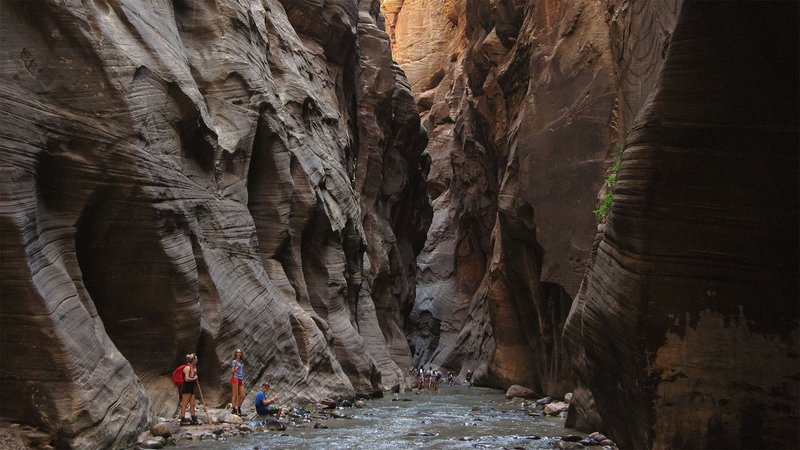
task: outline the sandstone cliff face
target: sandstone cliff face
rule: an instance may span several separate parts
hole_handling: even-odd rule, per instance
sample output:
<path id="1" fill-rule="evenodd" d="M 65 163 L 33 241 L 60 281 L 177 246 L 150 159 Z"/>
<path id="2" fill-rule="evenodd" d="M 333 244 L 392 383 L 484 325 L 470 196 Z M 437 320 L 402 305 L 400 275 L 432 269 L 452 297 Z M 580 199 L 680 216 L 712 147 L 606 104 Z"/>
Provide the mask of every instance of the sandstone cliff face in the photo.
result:
<path id="1" fill-rule="evenodd" d="M 626 142 L 610 215 L 602 230 L 594 264 L 573 307 L 564 333 L 582 347 L 575 355 L 582 379 L 590 387 L 606 426 L 620 445 L 633 448 L 792 448 L 797 446 L 798 393 L 798 206 L 798 7 L 788 3 L 715 3 L 693 2 L 684 4 L 654 93 L 642 110 Z"/>
<path id="2" fill-rule="evenodd" d="M 590 259 L 596 221 L 592 214 L 605 172 L 618 151 L 618 143 L 655 83 L 681 2 L 612 2 L 547 0 L 532 2 L 384 2 L 382 6 L 397 59 L 408 74 L 430 136 L 428 148 L 432 160 L 428 186 L 434 205 L 434 219 L 419 261 L 419 282 L 409 335 L 416 363 L 428 362 L 461 370 L 474 369 L 477 382 L 498 386 L 524 384 L 543 394 L 561 395 L 574 384 L 561 337 L 564 321 Z M 413 45 L 438 49 L 433 54 L 405 50 Z M 413 9 L 425 7 L 425 15 Z M 417 31 L 432 27 L 426 34 Z"/>
<path id="3" fill-rule="evenodd" d="M 397 59 L 407 71 L 430 136 L 428 148 L 432 161 L 428 188 L 434 203 L 434 218 L 419 264 L 417 299 L 408 332 L 416 362 L 475 371 L 477 382 L 497 386 L 519 383 L 555 396 L 576 385 L 574 425 L 587 430 L 604 427 L 624 446 L 634 448 L 788 446 L 797 436 L 797 179 L 797 9 L 794 4 L 693 4 L 682 14 L 683 1 L 591 1 L 475 2 L 383 2 Z M 609 188 L 603 182 L 606 169 L 623 154 L 611 213 L 598 230 L 591 212 Z M 437 50 L 425 54 L 408 50 L 412 44 Z M 581 379 L 573 380 L 564 346 Z M 576 296 L 563 340 L 562 334 L 572 297 Z M 775 367 L 759 376 L 759 367 Z"/>
<path id="4" fill-rule="evenodd" d="M 228 397 L 226 364 L 235 346 L 247 352 L 247 382 L 252 386 L 269 378 L 280 397 L 311 400 L 334 395 L 368 395 L 401 382 L 412 358 L 402 331 L 404 307 L 407 311 L 414 299 L 415 257 L 420 250 L 431 215 L 425 185 L 427 162 L 420 156 L 426 141 L 407 82 L 389 56 L 389 40 L 377 21 L 377 2 L 315 2 L 155 1 L 100 0 L 87 2 L 4 2 L 1 13 L 0 119 L 3 123 L 0 168 L 0 292 L 0 416 L 31 423 L 56 433 L 62 445 L 78 447 L 123 446 L 155 414 L 172 414 L 176 396 L 169 375 L 185 353 L 198 352 L 203 392 L 211 404 L 223 404 Z"/>

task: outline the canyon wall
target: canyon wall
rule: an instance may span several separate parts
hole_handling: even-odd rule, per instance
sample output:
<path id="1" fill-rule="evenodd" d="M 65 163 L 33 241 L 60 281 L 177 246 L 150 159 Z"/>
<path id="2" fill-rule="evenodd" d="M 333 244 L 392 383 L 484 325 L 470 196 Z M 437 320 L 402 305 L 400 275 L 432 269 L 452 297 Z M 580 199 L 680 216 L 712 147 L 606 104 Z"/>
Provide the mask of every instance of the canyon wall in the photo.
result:
<path id="1" fill-rule="evenodd" d="M 463 372 L 472 370 L 478 383 L 500 387 L 521 383 L 544 395 L 562 395 L 576 384 L 561 337 L 564 322 L 589 264 L 597 223 L 593 214 L 606 170 L 617 156 L 624 134 L 656 81 L 680 6 L 680 1 L 639 2 L 578 0 L 421 2 L 392 0 L 381 3 L 395 56 L 408 75 L 429 134 L 430 171 L 428 187 L 434 206 L 434 219 L 419 259 L 417 299 L 407 329 L 416 364 L 427 363 Z"/>
<path id="2" fill-rule="evenodd" d="M 581 378 L 590 389 L 608 432 L 625 448 L 795 448 L 800 436 L 800 383 L 798 305 L 800 279 L 798 231 L 800 200 L 798 164 L 798 85 L 798 4 L 787 2 L 688 2 L 683 6 L 658 82 L 627 137 L 608 218 L 602 228 L 594 262 L 569 317 L 564 335 L 576 344 L 575 359 Z"/>
<path id="3" fill-rule="evenodd" d="M 421 250 L 431 215 L 425 184 L 428 161 L 422 152 L 426 142 L 412 94 L 401 70 L 393 63 L 376 2 L 344 0 L 322 3 L 265 1 L 107 0 L 68 3 L 64 1 L 3 2 L 0 8 L 0 110 L 2 155 L 0 161 L 0 413 L 5 419 L 33 424 L 56 435 L 59 445 L 79 448 L 124 447 L 155 414 L 171 416 L 177 399 L 169 374 L 188 352 L 199 354 L 199 374 L 206 400 L 221 407 L 229 397 L 227 362 L 236 346 L 245 349 L 247 385 L 270 380 L 278 397 L 309 402 L 328 396 L 368 396 L 403 382 L 412 359 L 403 331 L 405 314 L 415 299 L 415 256 Z"/>
<path id="4" fill-rule="evenodd" d="M 568 424 L 585 430 L 604 429 L 626 448 L 668 448 L 787 447 L 797 442 L 798 340 L 797 5 L 790 2 L 701 2 L 544 0 L 527 2 L 466 0 L 439 2 L 384 0 L 382 6 L 396 59 L 409 76 L 429 139 L 431 162 L 428 187 L 435 213 L 419 263 L 417 298 L 406 329 L 416 364 L 439 366 L 462 373 L 472 369 L 477 383 L 501 388 L 517 382 L 548 396 L 576 390 Z"/>

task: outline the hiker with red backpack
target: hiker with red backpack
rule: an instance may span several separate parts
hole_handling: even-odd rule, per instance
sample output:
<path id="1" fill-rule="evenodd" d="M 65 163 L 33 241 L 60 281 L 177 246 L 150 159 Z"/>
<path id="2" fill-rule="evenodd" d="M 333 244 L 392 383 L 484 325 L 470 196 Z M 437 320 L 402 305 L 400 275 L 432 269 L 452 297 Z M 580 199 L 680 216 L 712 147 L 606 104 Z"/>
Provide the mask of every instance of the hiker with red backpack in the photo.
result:
<path id="1" fill-rule="evenodd" d="M 243 361 L 245 357 L 243 351 L 240 349 L 236 349 L 233 355 L 230 368 L 231 370 L 231 376 L 230 381 L 232 389 L 232 396 L 231 401 L 232 409 L 232 413 L 242 416 L 241 406 L 244 402 L 245 394 L 243 368 L 244 366 Z"/>
<path id="2" fill-rule="evenodd" d="M 198 423 L 195 408 L 196 399 L 194 390 L 198 379 L 196 367 L 198 360 L 197 356 L 193 353 L 186 355 L 186 364 L 179 366 L 173 374 L 173 381 L 176 382 L 176 378 L 179 378 L 180 384 L 181 403 L 180 416 L 180 425 L 197 425 Z M 185 418 L 186 408 L 189 404 L 191 420 Z"/>

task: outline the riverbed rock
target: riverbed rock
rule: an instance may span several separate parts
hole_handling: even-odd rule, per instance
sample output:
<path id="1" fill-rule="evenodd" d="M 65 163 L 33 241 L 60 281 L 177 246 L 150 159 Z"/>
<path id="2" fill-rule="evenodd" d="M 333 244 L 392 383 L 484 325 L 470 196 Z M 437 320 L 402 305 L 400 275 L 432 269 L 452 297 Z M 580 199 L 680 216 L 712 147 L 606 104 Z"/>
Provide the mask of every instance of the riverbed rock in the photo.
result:
<path id="1" fill-rule="evenodd" d="M 566 394 L 565 394 L 564 398 L 564 402 L 569 404 L 571 402 L 573 395 L 571 392 Z"/>
<path id="2" fill-rule="evenodd" d="M 525 399 L 534 399 L 539 396 L 532 390 L 526 387 L 518 385 L 513 385 L 508 388 L 505 395 L 508 399 L 517 397 Z"/>
<path id="3" fill-rule="evenodd" d="M 199 440 L 211 440 L 216 438 L 216 437 L 213 433 L 209 432 L 204 432 L 199 434 Z M 195 438 L 197 438 L 198 434 L 195 434 Z"/>
<path id="4" fill-rule="evenodd" d="M 153 438 L 154 437 L 151 432 L 149 430 L 145 431 L 144 431 L 139 434 L 136 440 L 137 444 L 140 444 L 144 442 Z"/>
<path id="5" fill-rule="evenodd" d="M 162 422 L 157 424 L 151 429 L 150 433 L 154 436 L 159 436 L 167 438 L 180 432 L 180 426 L 172 422 Z"/>
<path id="6" fill-rule="evenodd" d="M 606 440 L 607 438 L 605 435 L 599 432 L 593 432 L 588 435 L 588 438 L 593 440 L 597 442 L 600 442 Z"/>
<path id="7" fill-rule="evenodd" d="M 220 420 L 222 422 L 224 422 L 233 425 L 240 425 L 244 422 L 244 418 L 236 414 L 234 414 L 229 412 L 224 414 Z"/>
<path id="8" fill-rule="evenodd" d="M 277 419 L 273 418 L 268 418 L 263 421 L 263 427 L 268 430 L 273 431 L 282 431 L 286 430 L 285 424 L 281 421 Z"/>
<path id="9" fill-rule="evenodd" d="M 336 401 L 328 398 L 327 398 L 320 400 L 317 405 L 319 408 L 329 410 L 334 409 L 338 406 Z"/>
<path id="10" fill-rule="evenodd" d="M 543 413 L 546 415 L 550 415 L 554 416 L 559 414 L 562 412 L 566 412 L 569 406 L 568 404 L 564 402 L 557 401 L 547 404 L 544 408 Z"/>
<path id="11" fill-rule="evenodd" d="M 166 439 L 160 436 L 158 436 L 151 439 L 146 440 L 138 445 L 140 448 L 151 449 L 159 449 L 163 448 L 166 444 Z"/>
<path id="12" fill-rule="evenodd" d="M 354 406 L 357 408 L 363 408 L 367 406 L 366 402 L 363 400 L 358 399 L 354 404 Z"/>

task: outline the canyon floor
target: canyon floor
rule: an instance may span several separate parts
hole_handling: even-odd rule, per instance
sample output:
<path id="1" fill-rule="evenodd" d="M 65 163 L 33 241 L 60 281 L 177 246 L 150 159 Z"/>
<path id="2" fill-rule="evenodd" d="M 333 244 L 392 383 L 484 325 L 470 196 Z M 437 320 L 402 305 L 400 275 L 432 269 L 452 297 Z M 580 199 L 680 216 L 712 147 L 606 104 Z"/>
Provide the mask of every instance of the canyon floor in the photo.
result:
<path id="1" fill-rule="evenodd" d="M 373 449 L 430 448 L 584 448 L 581 444 L 569 440 L 585 439 L 585 434 L 564 428 L 564 418 L 540 416 L 533 410 L 531 401 L 507 400 L 503 391 L 474 387 L 454 386 L 441 388 L 437 391 L 414 391 L 388 395 L 384 398 L 369 400 L 366 407 L 337 409 L 346 417 L 297 423 L 287 422 L 287 429 L 282 431 L 241 432 L 237 435 L 221 434 L 213 435 L 214 426 L 184 427 L 176 441 L 178 448 L 209 449 L 246 449 L 279 448 L 312 449 L 324 448 Z"/>

